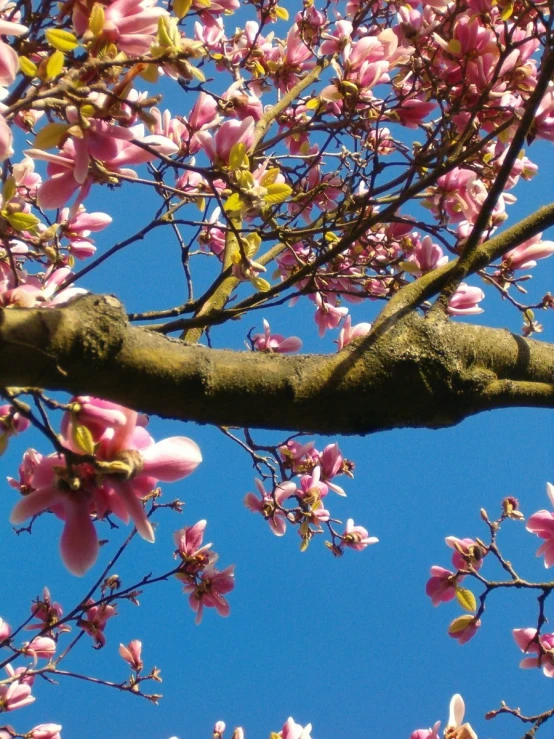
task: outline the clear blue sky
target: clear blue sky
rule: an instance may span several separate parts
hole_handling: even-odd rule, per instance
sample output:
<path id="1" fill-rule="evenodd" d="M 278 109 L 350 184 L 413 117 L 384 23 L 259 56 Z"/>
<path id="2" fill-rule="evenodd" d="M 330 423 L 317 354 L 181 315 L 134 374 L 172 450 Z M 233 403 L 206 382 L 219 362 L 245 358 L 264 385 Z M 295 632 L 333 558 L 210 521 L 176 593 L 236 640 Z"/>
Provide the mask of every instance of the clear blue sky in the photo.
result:
<path id="1" fill-rule="evenodd" d="M 189 435 L 200 444 L 205 461 L 191 478 L 163 489 L 168 499 L 178 497 L 187 502 L 183 514 L 161 513 L 155 546 L 139 541 L 117 571 L 126 587 L 147 572 L 159 573 L 172 566 L 172 531 L 207 517 L 207 538 L 220 554 L 220 565 L 236 564 L 236 584 L 228 620 L 208 611 L 199 627 L 176 580 L 145 590 L 139 608 L 123 603 L 106 629 L 107 646 L 97 653 L 84 638 L 65 667 L 120 682 L 128 673 L 117 653 L 119 643 L 142 639 L 145 668 L 159 666 L 164 682 L 152 689 L 165 695 L 158 707 L 129 695 L 67 679 L 57 687 L 41 681 L 35 688 L 36 703 L 7 717 L 22 732 L 45 720 L 62 723 L 64 739 L 96 737 L 207 739 L 216 719 L 245 726 L 247 739 L 259 739 L 280 728 L 290 714 L 300 723 L 313 722 L 315 739 L 407 739 L 411 731 L 446 719 L 451 694 L 461 692 L 468 708 L 467 716 L 481 739 L 516 739 L 524 734 L 520 723 L 504 717 L 487 724 L 482 715 L 503 699 L 531 714 L 552 707 L 552 684 L 538 671 L 519 671 L 520 653 L 511 637 L 511 629 L 536 624 L 536 605 L 532 594 L 500 592 L 491 596 L 479 635 L 463 648 L 445 634 L 449 623 L 461 610 L 453 603 L 434 609 L 424 591 L 430 565 L 451 566 L 444 536 L 486 536 L 478 511 L 483 506 L 493 515 L 504 495 L 516 494 L 526 515 L 546 506 L 545 482 L 553 477 L 553 412 L 519 410 L 480 415 L 446 431 L 395 431 L 364 438 L 339 438 L 344 454 L 356 462 L 355 479 L 345 483 L 348 499 L 333 498 L 333 513 L 342 519 L 353 517 L 381 541 L 362 553 L 350 552 L 337 561 L 317 540 L 301 555 L 295 531 L 278 540 L 263 521 L 246 510 L 242 502 L 255 477 L 248 458 L 216 429 L 152 420 L 150 430 L 156 439 L 177 434 Z M 84 580 L 73 579 L 62 567 L 58 556 L 59 520 L 43 515 L 31 536 L 13 534 L 7 519 L 17 494 L 5 484 L 0 499 L 0 561 L 4 562 L 0 615 L 16 626 L 45 584 L 68 611 L 99 572 L 107 553 Z M 92 291 L 116 293 L 130 309 L 165 307 L 181 302 L 183 281 L 176 245 L 167 246 L 155 235 L 114 258 L 81 283 Z M 114 224 L 96 239 L 101 251 L 129 233 L 129 227 L 145 223 L 146 190 L 126 188 L 112 192 L 102 190 L 86 203 L 89 210 L 104 208 L 114 214 Z M 311 304 L 264 314 L 276 331 L 301 335 L 307 351 L 334 352 L 333 336 L 317 339 Z M 544 578 L 545 569 L 533 555 L 540 542 L 516 522 L 508 522 L 500 540 L 507 554 L 529 578 Z M 510 209 L 511 221 L 552 199 L 554 175 L 544 170 L 534 182 L 518 187 L 519 203 Z M 489 292 L 479 322 L 520 330 L 519 318 Z M 249 327 L 261 328 L 261 313 L 213 334 L 214 345 L 241 348 Z M 26 443 L 48 453 L 44 441 L 30 432 L 2 458 L 3 475 L 14 474 Z M 542 262 L 529 289 L 537 296 L 552 288 L 553 262 Z M 101 535 L 111 538 L 106 550 L 113 551 L 127 531 L 111 531 L 103 524 Z M 553 149 L 543 146 L 533 157 L 547 171 Z M 359 306 L 353 312 L 356 320 L 371 320 L 375 307 Z M 191 101 L 174 100 L 172 113 L 187 114 Z M 552 317 L 537 316 L 545 321 L 545 339 L 553 340 Z M 278 440 L 276 435 L 265 434 L 258 438 Z M 320 449 L 330 440 L 317 438 Z"/>

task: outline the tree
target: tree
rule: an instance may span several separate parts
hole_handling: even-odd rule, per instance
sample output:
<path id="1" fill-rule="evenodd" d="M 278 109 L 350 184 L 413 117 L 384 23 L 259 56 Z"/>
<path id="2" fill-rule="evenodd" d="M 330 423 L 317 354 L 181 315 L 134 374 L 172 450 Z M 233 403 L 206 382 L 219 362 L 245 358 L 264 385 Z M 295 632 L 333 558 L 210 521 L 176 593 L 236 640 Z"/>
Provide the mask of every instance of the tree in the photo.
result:
<path id="1" fill-rule="evenodd" d="M 528 298 L 527 286 L 537 262 L 554 252 L 542 233 L 554 223 L 554 203 L 547 203 L 505 226 L 515 199 L 509 191 L 539 169 L 523 148 L 554 140 L 554 56 L 550 2 L 486 0 L 334 3 L 290 8 L 262 0 L 241 11 L 236 0 L 69 2 L 60 9 L 47 2 L 4 4 L 0 26 L 1 81 L 7 88 L 0 120 L 0 150 L 3 166 L 0 351 L 3 441 L 33 426 L 51 445 L 50 455 L 28 450 L 13 485 L 21 494 L 10 517 L 16 527 L 49 511 L 63 520 L 62 557 L 71 573 L 82 576 L 99 560 L 98 522 L 132 521 L 143 539 L 154 540 L 151 518 L 165 508 L 180 510 L 180 502 L 161 502 L 158 484 L 190 475 L 202 459 L 197 443 L 179 435 L 154 444 L 142 413 L 219 427 L 247 453 L 262 480 L 245 501 L 278 535 L 297 527 L 303 549 L 325 532 L 332 554 L 364 549 L 378 540 L 349 518 L 343 528 L 327 504 L 329 491 L 344 492 L 334 479 L 353 470 L 335 442 L 319 451 L 296 433 L 360 435 L 403 428 L 445 429 L 486 410 L 554 407 L 554 345 L 530 337 L 543 331 L 535 312 L 554 308 L 550 292 Z M 177 565 L 160 576 L 149 575 L 124 588 L 112 570 L 136 533 L 129 536 L 89 593 L 65 616 L 46 592 L 34 601 L 40 636 L 22 647 L 8 625 L 0 634 L 7 676 L 0 686 L 0 706 L 7 711 L 30 702 L 30 684 L 10 666 L 19 659 L 30 675 L 61 675 L 59 643 L 70 622 L 102 647 L 115 601 L 136 600 L 139 590 L 175 574 L 182 582 L 199 619 L 206 606 L 228 615 L 227 593 L 233 588 L 233 568 L 216 569 L 213 551 L 204 542 L 205 521 L 182 527 L 175 535 Z M 451 622 L 449 634 L 464 643 L 478 631 L 489 594 L 499 589 L 539 591 L 536 624 L 513 634 L 527 664 L 553 677 L 553 635 L 545 632 L 547 602 L 554 583 L 521 576 L 498 542 L 500 528 L 511 519 L 524 519 L 516 499 L 506 496 L 498 519 L 481 512 L 488 538 L 449 538 L 454 570 L 434 566 L 426 589 L 434 604 L 456 598 L 466 613 Z M 82 286 L 119 258 L 142 241 L 153 236 L 160 249 L 171 239 L 180 253 L 182 292 L 159 308 L 149 303 L 150 283 L 142 285 L 132 313 L 102 286 L 87 292 Z M 313 306 L 320 336 L 335 331 L 339 352 L 299 355 L 300 339 L 273 333 L 269 323 L 254 335 L 246 322 L 291 302 Z M 89 203 L 119 189 L 148 196 L 149 215 L 137 226 L 115 212 L 90 211 Z M 465 281 L 473 279 L 524 322 L 520 334 L 455 319 L 483 313 L 484 290 Z M 113 686 L 140 695 L 158 671 L 143 674 L 139 642 L 133 640 L 120 654 L 134 670 L 128 682 Z M 553 565 L 554 515 L 543 509 L 525 520 L 528 531 L 541 537 L 545 565 Z M 445 736 L 461 739 L 476 735 L 463 721 L 463 701 L 454 696 Z M 506 705 L 489 714 L 511 713 L 534 733 L 554 715 L 554 709 L 531 715 Z M 96 255 L 93 233 L 107 229 L 114 215 L 126 234 Z M 278 736 L 293 739 L 310 733 L 290 720 Z M 481 574 L 484 559 L 497 561 L 505 578 Z M 247 350 L 220 348 L 235 344 L 236 321 L 247 339 Z M 35 739 L 58 734 L 53 726 L 30 730 Z M 268 441 L 254 430 L 294 433 Z M 353 323 L 347 305 L 373 322 Z M 176 113 L 161 112 L 161 90 Z M 478 602 L 467 582 L 483 587 Z M 438 726 L 413 736 L 437 737 Z"/>

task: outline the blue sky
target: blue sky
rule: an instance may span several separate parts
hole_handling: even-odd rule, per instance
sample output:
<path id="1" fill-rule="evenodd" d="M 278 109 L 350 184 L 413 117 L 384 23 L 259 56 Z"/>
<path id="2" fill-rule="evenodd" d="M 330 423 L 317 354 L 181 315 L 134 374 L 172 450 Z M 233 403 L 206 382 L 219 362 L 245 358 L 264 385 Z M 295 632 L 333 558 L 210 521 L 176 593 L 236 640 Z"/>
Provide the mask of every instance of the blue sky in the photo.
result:
<path id="1" fill-rule="evenodd" d="M 163 489 L 167 499 L 180 498 L 186 502 L 183 514 L 161 511 L 155 546 L 139 540 L 116 570 L 127 587 L 148 572 L 159 573 L 172 568 L 173 531 L 207 517 L 207 539 L 220 554 L 220 565 L 236 564 L 236 589 L 230 594 L 231 616 L 226 620 L 209 611 L 199 627 L 176 580 L 145 589 L 140 607 L 122 603 L 106 630 L 107 646 L 97 653 L 84 638 L 66 663 L 66 668 L 119 682 L 127 677 L 127 668 L 116 652 L 120 642 L 141 639 L 146 670 L 156 664 L 164 681 L 152 689 L 165 695 L 159 706 L 110 689 L 68 679 L 56 686 L 41 682 L 35 687 L 36 703 L 8 717 L 22 731 L 47 720 L 64 724 L 63 738 L 88 737 L 205 739 L 217 719 L 245 727 L 248 739 L 257 739 L 279 729 L 290 714 L 302 724 L 312 721 L 314 739 L 406 739 L 412 730 L 446 720 L 450 696 L 457 691 L 464 695 L 468 717 L 481 739 L 516 739 L 523 735 L 522 725 L 508 717 L 485 723 L 483 715 L 503 700 L 532 714 L 552 706 L 552 684 L 538 671 L 518 670 L 521 655 L 511 636 L 511 629 L 536 624 L 536 603 L 531 593 L 493 593 L 479 635 L 462 648 L 445 633 L 450 621 L 462 612 L 454 603 L 433 608 L 424 591 L 430 565 L 451 566 L 444 536 L 487 536 L 478 511 L 483 506 L 494 516 L 504 495 L 517 495 L 525 515 L 547 506 L 545 482 L 553 477 L 553 412 L 540 410 L 509 410 L 483 414 L 447 431 L 394 431 L 363 438 L 338 438 L 343 453 L 356 462 L 355 479 L 345 483 L 348 499 L 332 499 L 333 515 L 365 524 L 381 543 L 360 553 L 349 551 L 337 561 L 317 539 L 303 555 L 295 532 L 290 529 L 282 540 L 273 536 L 266 524 L 243 507 L 243 495 L 254 487 L 250 459 L 216 429 L 151 419 L 150 431 L 156 439 L 184 433 L 199 442 L 205 460 L 192 477 Z M 0 501 L 0 561 L 4 562 L 0 614 L 14 627 L 27 615 L 31 599 L 46 585 L 67 611 L 79 600 L 128 530 L 110 531 L 104 523 L 101 536 L 110 539 L 99 563 L 83 581 L 72 577 L 63 569 L 58 556 L 59 520 L 43 515 L 31 535 L 15 536 L 7 519 L 17 494 L 4 483 Z M 183 286 L 178 249 L 157 234 L 125 250 L 82 281 L 88 290 L 117 294 L 131 310 L 169 306 L 182 302 Z M 306 351 L 334 352 L 333 335 L 317 339 L 312 305 L 306 301 L 295 308 L 258 313 L 213 333 L 214 345 L 240 349 L 251 326 L 260 331 L 263 314 L 276 332 L 301 335 Z M 86 203 L 89 210 L 105 208 L 114 215 L 114 224 L 96 239 L 101 252 L 148 219 L 146 189 L 125 188 L 111 192 L 102 189 Z M 521 183 L 509 223 L 553 198 L 552 147 L 542 145 L 529 152 L 544 169 L 532 184 Z M 508 521 L 499 539 L 504 552 L 528 578 L 545 578 L 544 566 L 533 556 L 540 540 L 525 531 L 524 524 Z M 520 318 L 489 291 L 479 322 L 520 331 Z M 48 453 L 44 440 L 29 431 L 2 459 L 3 475 L 14 474 L 26 444 Z M 529 288 L 537 297 L 552 287 L 553 259 L 539 264 Z M 354 320 L 372 320 L 377 305 L 353 306 Z M 544 339 L 553 340 L 553 316 L 536 316 L 545 326 Z M 191 101 L 172 100 L 173 113 L 187 114 Z M 255 437 L 275 443 L 280 437 L 266 432 Z M 317 438 L 318 448 L 336 439 Z"/>

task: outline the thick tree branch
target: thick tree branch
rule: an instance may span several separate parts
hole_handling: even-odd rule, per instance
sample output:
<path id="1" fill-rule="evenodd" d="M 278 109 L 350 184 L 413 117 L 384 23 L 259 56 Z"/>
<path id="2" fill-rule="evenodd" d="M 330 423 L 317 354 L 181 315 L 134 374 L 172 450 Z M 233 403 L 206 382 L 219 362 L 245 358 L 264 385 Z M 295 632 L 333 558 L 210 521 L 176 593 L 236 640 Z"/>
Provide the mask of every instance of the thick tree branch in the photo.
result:
<path id="1" fill-rule="evenodd" d="M 412 315 L 396 322 L 388 331 L 363 339 L 335 355 L 286 356 L 210 349 L 196 345 L 188 345 L 127 324 L 124 308 L 114 297 L 87 295 L 60 307 L 45 309 L 5 309 L 0 315 L 0 386 L 35 387 L 96 395 L 160 416 L 226 426 L 243 426 L 331 433 L 360 434 L 400 427 L 438 428 L 452 425 L 479 411 L 516 405 L 554 407 L 554 345 L 528 340 L 501 330 L 439 320 L 429 320 Z"/>

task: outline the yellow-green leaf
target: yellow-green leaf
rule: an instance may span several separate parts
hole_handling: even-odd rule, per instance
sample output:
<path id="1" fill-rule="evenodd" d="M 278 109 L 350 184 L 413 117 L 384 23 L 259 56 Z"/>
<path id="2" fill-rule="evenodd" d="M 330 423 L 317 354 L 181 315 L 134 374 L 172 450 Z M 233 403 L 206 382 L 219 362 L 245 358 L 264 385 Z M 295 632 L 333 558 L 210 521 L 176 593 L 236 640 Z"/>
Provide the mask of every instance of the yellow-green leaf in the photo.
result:
<path id="1" fill-rule="evenodd" d="M 232 147 L 230 152 L 229 161 L 229 169 L 239 169 L 243 164 L 247 164 L 247 159 L 245 163 L 246 145 L 242 142 L 236 142 Z"/>
<path id="2" fill-rule="evenodd" d="M 244 203 L 241 199 L 240 195 L 237 193 L 233 193 L 227 200 L 224 204 L 224 211 L 241 211 L 244 207 Z"/>
<path id="3" fill-rule="evenodd" d="M 39 219 L 32 214 L 23 212 L 9 213 L 2 211 L 2 215 L 8 222 L 15 231 L 29 231 L 34 230 L 39 223 Z"/>
<path id="4" fill-rule="evenodd" d="M 37 65 L 28 58 L 24 56 L 19 56 L 19 66 L 22 73 L 26 76 L 31 77 L 35 77 L 37 73 Z"/>
<path id="5" fill-rule="evenodd" d="M 512 16 L 514 7 L 514 3 L 510 2 L 504 9 L 502 12 L 501 17 L 502 20 L 505 21 L 509 19 Z"/>
<path id="6" fill-rule="evenodd" d="M 173 10 L 175 14 L 179 20 L 186 16 L 190 9 L 193 0 L 173 0 Z"/>
<path id="7" fill-rule="evenodd" d="M 8 445 L 9 435 L 5 433 L 1 434 L 0 435 L 0 457 L 4 453 Z"/>
<path id="8" fill-rule="evenodd" d="M 67 31 L 59 29 L 46 29 L 45 35 L 48 42 L 53 48 L 61 52 L 68 52 L 73 50 L 80 45 L 76 37 L 71 33 Z"/>
<path id="9" fill-rule="evenodd" d="M 72 439 L 78 448 L 85 454 L 93 455 L 95 451 L 95 447 L 94 440 L 90 431 L 86 426 L 80 424 L 74 420 L 74 421 L 71 425 L 71 431 Z"/>
<path id="10" fill-rule="evenodd" d="M 452 621 L 448 629 L 448 634 L 451 635 L 456 634 L 464 630 L 475 620 L 473 615 L 464 615 L 459 617 Z"/>
<path id="11" fill-rule="evenodd" d="M 275 183 L 268 186 L 267 189 L 268 190 L 267 194 L 264 198 L 264 202 L 269 205 L 281 203 L 285 201 L 289 197 L 292 192 L 292 188 L 286 184 Z"/>
<path id="12" fill-rule="evenodd" d="M 158 66 L 154 64 L 149 64 L 140 72 L 139 76 L 144 80 L 150 83 L 156 83 L 159 77 Z"/>
<path id="13" fill-rule="evenodd" d="M 289 19 L 289 15 L 288 11 L 284 8 L 279 6 L 276 6 L 274 10 L 275 12 L 276 17 L 281 20 L 285 20 L 285 21 Z"/>
<path id="14" fill-rule="evenodd" d="M 12 199 L 16 192 L 16 186 L 15 179 L 11 174 L 6 180 L 3 186 L 2 191 L 2 195 L 4 203 L 8 202 Z"/>
<path id="15" fill-rule="evenodd" d="M 104 27 L 105 21 L 105 17 L 104 6 L 99 3 L 95 3 L 92 10 L 89 19 L 88 29 L 96 36 L 100 35 Z"/>
<path id="16" fill-rule="evenodd" d="M 57 78 L 61 73 L 64 67 L 65 59 L 64 54 L 60 50 L 56 50 L 48 60 L 46 67 L 47 78 L 50 80 Z"/>
<path id="17" fill-rule="evenodd" d="M 64 134 L 68 131 L 69 125 L 64 123 L 47 123 L 37 134 L 34 141 L 34 147 L 39 149 L 46 150 L 58 146 Z"/>
<path id="18" fill-rule="evenodd" d="M 251 281 L 253 285 L 257 290 L 261 292 L 265 292 L 269 291 L 271 287 L 270 283 L 266 280 L 260 277 L 254 277 Z"/>
<path id="19" fill-rule="evenodd" d="M 472 612 L 476 611 L 476 599 L 472 591 L 461 587 L 456 587 L 456 597 L 458 602 L 463 609 Z"/>
<path id="20" fill-rule="evenodd" d="M 451 39 L 448 43 L 448 51 L 453 54 L 460 54 L 462 49 L 460 40 L 455 39 Z"/>

